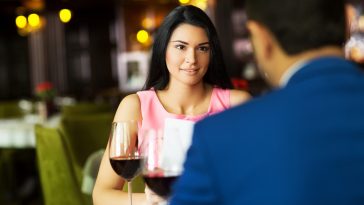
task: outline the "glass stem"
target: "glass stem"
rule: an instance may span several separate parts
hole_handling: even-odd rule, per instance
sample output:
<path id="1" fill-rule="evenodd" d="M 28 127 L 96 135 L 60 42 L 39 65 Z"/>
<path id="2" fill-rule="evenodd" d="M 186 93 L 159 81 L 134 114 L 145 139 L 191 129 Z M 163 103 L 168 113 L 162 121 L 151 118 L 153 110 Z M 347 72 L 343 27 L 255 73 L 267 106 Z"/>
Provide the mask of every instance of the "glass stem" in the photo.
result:
<path id="1" fill-rule="evenodd" d="M 128 181 L 128 194 L 130 205 L 132 205 L 132 185 L 131 181 Z"/>

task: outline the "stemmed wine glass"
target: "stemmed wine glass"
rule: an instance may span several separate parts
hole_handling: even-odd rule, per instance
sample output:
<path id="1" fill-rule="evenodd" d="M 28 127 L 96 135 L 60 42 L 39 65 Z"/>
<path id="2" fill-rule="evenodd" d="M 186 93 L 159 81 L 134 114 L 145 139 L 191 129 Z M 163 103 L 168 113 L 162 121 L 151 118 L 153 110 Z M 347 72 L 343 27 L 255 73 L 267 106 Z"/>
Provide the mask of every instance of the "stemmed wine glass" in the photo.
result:
<path id="1" fill-rule="evenodd" d="M 142 130 L 143 140 L 141 147 L 144 158 L 142 161 L 142 172 L 143 178 L 147 186 L 155 193 L 167 201 L 171 193 L 171 187 L 182 171 L 182 165 L 178 160 L 174 160 L 173 157 L 178 155 L 180 149 L 178 147 L 180 143 L 174 143 L 178 146 L 173 146 L 173 153 L 166 150 L 171 149 L 170 144 L 166 145 L 163 136 L 163 131 L 154 129 Z"/>
<path id="2" fill-rule="evenodd" d="M 130 205 L 132 205 L 132 188 L 131 183 L 132 179 L 138 175 L 141 171 L 141 156 L 138 149 L 138 121 L 126 121 L 124 122 L 113 122 L 111 130 L 111 138 L 109 142 L 109 155 L 110 163 L 113 169 L 118 175 L 122 177 L 127 181 L 128 185 L 128 193 L 129 197 Z"/>

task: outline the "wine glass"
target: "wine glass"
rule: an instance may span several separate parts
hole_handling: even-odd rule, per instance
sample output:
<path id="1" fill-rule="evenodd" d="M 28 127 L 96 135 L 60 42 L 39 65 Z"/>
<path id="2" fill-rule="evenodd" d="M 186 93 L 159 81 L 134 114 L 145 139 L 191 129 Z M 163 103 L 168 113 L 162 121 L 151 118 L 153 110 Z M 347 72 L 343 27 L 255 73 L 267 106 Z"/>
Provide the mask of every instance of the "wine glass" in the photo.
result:
<path id="1" fill-rule="evenodd" d="M 111 138 L 109 142 L 109 155 L 110 163 L 113 169 L 116 173 L 127 181 L 128 185 L 128 193 L 130 205 L 132 205 L 132 188 L 131 183 L 132 179 L 138 175 L 141 171 L 141 156 L 138 149 L 138 121 L 126 121 L 124 122 L 113 122 L 111 130 Z"/>
<path id="2" fill-rule="evenodd" d="M 171 144 L 166 144 L 163 135 L 163 131 L 154 129 L 142 130 L 143 141 L 141 144 L 141 148 L 144 157 L 142 161 L 142 172 L 143 178 L 146 184 L 153 192 L 167 201 L 171 193 L 171 187 L 182 171 L 182 165 L 178 160 L 174 160 L 174 157 L 179 155 L 178 154 L 183 149 L 179 149 L 180 144 L 177 140 L 172 146 L 173 153 L 171 153 Z"/>

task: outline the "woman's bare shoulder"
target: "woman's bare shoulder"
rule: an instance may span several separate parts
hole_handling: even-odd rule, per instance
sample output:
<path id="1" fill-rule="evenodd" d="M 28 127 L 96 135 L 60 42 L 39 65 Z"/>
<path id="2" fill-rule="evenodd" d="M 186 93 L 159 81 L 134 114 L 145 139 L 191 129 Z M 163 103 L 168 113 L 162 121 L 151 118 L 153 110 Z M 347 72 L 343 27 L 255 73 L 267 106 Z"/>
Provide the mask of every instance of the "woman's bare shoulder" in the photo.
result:
<path id="1" fill-rule="evenodd" d="M 123 98 L 119 105 L 114 118 L 114 121 L 131 120 L 137 120 L 141 119 L 140 101 L 138 95 L 136 94 L 129 94 Z"/>
<path id="2" fill-rule="evenodd" d="M 231 106 L 234 106 L 245 102 L 249 100 L 250 98 L 251 100 L 251 96 L 247 91 L 232 89 L 230 91 L 230 100 Z"/>

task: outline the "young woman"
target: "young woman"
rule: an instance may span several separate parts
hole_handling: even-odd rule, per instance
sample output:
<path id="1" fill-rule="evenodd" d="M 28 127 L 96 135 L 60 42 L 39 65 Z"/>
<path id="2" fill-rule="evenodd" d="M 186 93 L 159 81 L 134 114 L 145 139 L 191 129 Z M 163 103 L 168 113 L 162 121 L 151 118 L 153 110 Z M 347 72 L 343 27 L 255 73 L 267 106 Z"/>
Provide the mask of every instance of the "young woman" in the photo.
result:
<path id="1" fill-rule="evenodd" d="M 192 6 L 178 6 L 164 20 L 155 38 L 149 74 L 143 91 L 125 97 L 121 102 L 115 115 L 114 121 L 137 120 L 141 122 L 141 128 L 163 128 L 164 118 L 173 118 L 197 121 L 215 113 L 222 111 L 230 107 L 248 100 L 250 96 L 247 92 L 231 89 L 232 85 L 226 71 L 218 38 L 216 31 L 209 17 L 199 8 Z M 127 193 L 120 191 L 125 181 L 114 172 L 109 162 L 107 147 L 101 163 L 93 194 L 94 205 L 105 204 L 109 205 L 127 203 L 128 201 Z M 133 194 L 133 201 L 137 204 L 146 200 L 145 194 Z M 146 193 L 151 194 L 150 190 L 146 189 Z M 146 197 L 150 200 L 155 197 Z"/>

